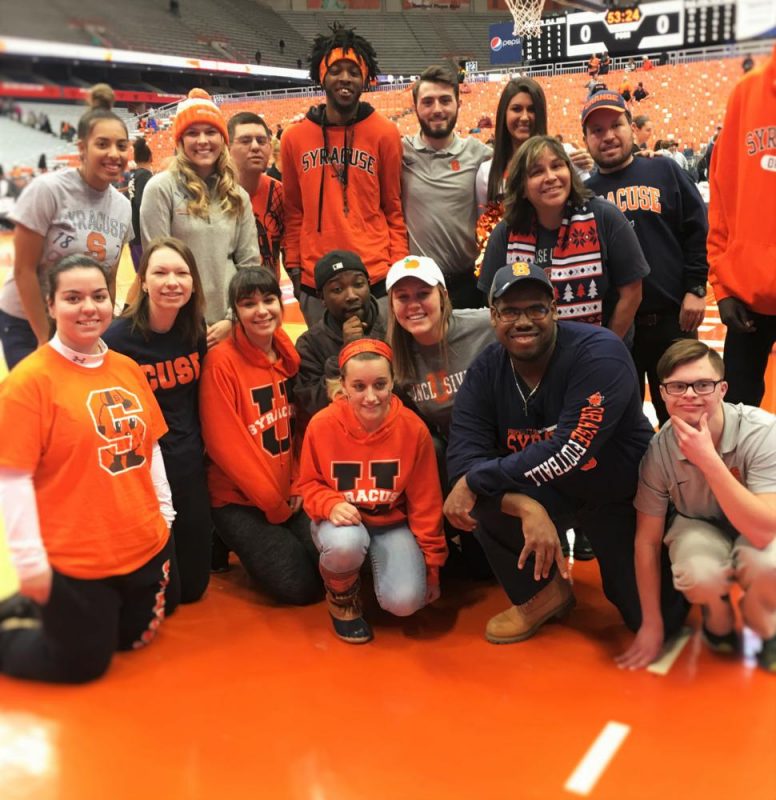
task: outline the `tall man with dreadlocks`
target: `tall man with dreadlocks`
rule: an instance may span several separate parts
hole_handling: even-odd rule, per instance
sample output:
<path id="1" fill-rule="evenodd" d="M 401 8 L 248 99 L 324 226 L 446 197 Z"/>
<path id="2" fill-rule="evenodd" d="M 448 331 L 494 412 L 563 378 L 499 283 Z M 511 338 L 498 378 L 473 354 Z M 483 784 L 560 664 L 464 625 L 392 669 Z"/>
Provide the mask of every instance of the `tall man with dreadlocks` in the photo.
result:
<path id="1" fill-rule="evenodd" d="M 311 107 L 303 121 L 285 130 L 281 142 L 286 233 L 286 266 L 309 327 L 323 317 L 323 304 L 315 292 L 314 267 L 322 255 L 332 250 L 349 250 L 359 254 L 368 270 L 371 291 L 386 312 L 385 276 L 391 264 L 408 255 L 407 234 L 401 203 L 402 147 L 397 127 L 359 98 L 366 85 L 377 76 L 377 59 L 370 43 L 350 29 L 334 24 L 329 35 L 315 37 L 311 59 L 311 78 L 322 85 L 327 102 Z"/>

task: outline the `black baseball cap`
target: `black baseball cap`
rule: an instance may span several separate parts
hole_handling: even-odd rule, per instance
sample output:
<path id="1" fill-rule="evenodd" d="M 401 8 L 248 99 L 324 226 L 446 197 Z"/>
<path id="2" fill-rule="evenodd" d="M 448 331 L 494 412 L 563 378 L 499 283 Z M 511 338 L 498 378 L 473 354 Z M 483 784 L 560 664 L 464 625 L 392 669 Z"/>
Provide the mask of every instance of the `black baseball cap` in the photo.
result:
<path id="1" fill-rule="evenodd" d="M 531 260 L 522 260 L 501 268 L 497 271 L 492 284 L 489 296 L 490 303 L 499 298 L 508 290 L 522 281 L 532 280 L 542 284 L 553 299 L 555 295 L 553 286 L 544 269 L 538 266 Z"/>
<path id="2" fill-rule="evenodd" d="M 359 255 L 353 252 L 345 250 L 332 250 L 321 257 L 315 265 L 314 274 L 316 289 L 320 292 L 327 282 L 341 273 L 349 270 L 362 272 L 368 278 L 368 271 Z"/>

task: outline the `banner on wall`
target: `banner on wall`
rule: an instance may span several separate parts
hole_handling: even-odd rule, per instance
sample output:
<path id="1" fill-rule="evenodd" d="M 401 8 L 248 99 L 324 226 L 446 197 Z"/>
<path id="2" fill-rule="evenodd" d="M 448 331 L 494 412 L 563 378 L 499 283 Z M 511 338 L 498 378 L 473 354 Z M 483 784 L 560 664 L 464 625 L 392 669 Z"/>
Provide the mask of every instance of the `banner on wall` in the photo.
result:
<path id="1" fill-rule="evenodd" d="M 402 0 L 402 4 L 403 10 L 427 10 L 434 9 L 457 10 L 469 10 L 470 6 L 469 0 Z"/>
<path id="2" fill-rule="evenodd" d="M 510 21 L 489 26 L 489 38 L 490 60 L 491 65 L 503 65 L 520 63 L 522 59 L 522 38 L 513 34 L 514 23 Z"/>

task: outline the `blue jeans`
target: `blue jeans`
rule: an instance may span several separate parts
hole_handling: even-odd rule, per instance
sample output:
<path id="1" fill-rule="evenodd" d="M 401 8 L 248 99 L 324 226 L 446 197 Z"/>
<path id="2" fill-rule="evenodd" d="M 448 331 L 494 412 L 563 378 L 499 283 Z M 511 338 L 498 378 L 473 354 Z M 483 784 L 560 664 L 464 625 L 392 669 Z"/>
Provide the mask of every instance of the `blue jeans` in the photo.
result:
<path id="1" fill-rule="evenodd" d="M 405 523 L 393 527 L 337 526 L 326 520 L 318 524 L 311 524 L 312 539 L 320 553 L 320 565 L 329 572 L 345 574 L 358 571 L 368 553 L 371 562 L 376 597 L 381 608 L 397 616 L 409 616 L 424 606 L 426 594 L 426 569 L 423 555 L 414 536 Z"/>
<path id="2" fill-rule="evenodd" d="M 0 310 L 0 338 L 6 363 L 9 370 L 25 357 L 36 350 L 38 346 L 37 338 L 27 320 L 10 315 Z"/>

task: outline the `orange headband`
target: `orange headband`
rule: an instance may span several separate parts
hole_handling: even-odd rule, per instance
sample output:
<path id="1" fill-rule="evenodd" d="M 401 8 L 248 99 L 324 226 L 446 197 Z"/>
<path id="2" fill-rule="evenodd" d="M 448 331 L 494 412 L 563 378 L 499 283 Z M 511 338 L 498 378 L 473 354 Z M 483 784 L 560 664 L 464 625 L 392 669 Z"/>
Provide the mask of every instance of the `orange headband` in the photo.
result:
<path id="1" fill-rule="evenodd" d="M 347 361 L 358 354 L 365 353 L 373 353 L 381 356 L 392 362 L 392 350 L 390 346 L 384 342 L 379 340 L 367 338 L 362 338 L 349 343 L 340 351 L 339 360 L 339 366 L 341 370 Z"/>
<path id="2" fill-rule="evenodd" d="M 319 69 L 319 80 L 322 85 L 331 64 L 341 60 L 346 60 L 351 61 L 357 64 L 361 72 L 364 83 L 366 85 L 368 72 L 365 61 L 354 51 L 350 49 L 345 50 L 342 48 L 334 48 L 327 54 L 321 62 Z"/>

